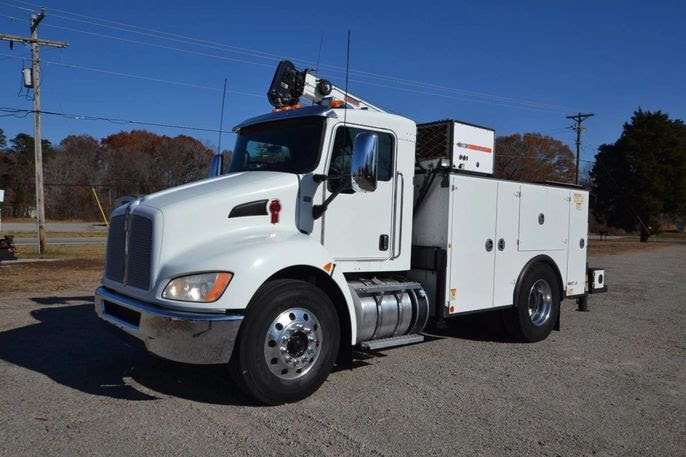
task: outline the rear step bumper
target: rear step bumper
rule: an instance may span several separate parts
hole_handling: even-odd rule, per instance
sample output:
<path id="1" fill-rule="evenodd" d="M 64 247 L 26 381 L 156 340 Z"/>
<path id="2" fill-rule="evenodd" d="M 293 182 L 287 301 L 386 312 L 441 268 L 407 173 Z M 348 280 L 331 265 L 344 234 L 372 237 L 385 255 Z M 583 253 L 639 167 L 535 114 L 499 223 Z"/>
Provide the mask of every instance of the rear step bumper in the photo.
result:
<path id="1" fill-rule="evenodd" d="M 157 307 L 108 290 L 100 286 L 95 293 L 95 311 L 101 319 L 144 343 L 147 350 L 161 357 L 179 362 L 197 364 L 212 364 L 227 363 L 230 359 L 236 338 L 243 316 L 237 315 L 192 313 L 176 311 Z"/>

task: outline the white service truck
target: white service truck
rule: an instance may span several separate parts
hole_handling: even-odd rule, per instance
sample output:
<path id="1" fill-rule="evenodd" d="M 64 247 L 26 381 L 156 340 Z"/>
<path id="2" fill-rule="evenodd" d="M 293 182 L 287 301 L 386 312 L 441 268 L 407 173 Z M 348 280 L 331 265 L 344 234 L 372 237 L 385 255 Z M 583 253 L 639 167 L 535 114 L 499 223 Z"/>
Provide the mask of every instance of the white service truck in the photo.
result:
<path id="1" fill-rule="evenodd" d="M 214 156 L 208 179 L 148 195 L 112 211 L 102 285 L 95 293 L 95 310 L 102 320 L 143 342 L 148 351 L 174 361 L 199 364 L 227 364 L 238 385 L 261 402 L 275 404 L 303 399 L 321 386 L 335 363 L 352 366 L 352 349 L 373 350 L 420 342 L 428 323 L 475 312 L 498 310 L 510 335 L 527 343 L 543 340 L 559 323 L 561 299 L 573 298 L 585 309 L 588 294 L 606 290 L 603 270 L 586 267 L 588 192 L 580 187 L 550 183 L 530 184 L 492 178 L 495 131 L 453 120 L 422 124 L 384 111 L 283 60 L 279 65 L 267 97 L 275 108 L 271 113 L 248 120 L 235 127 L 237 138 L 228 170 L 224 173 L 220 156 Z M 301 97 L 312 102 L 310 106 L 299 105 Z"/>

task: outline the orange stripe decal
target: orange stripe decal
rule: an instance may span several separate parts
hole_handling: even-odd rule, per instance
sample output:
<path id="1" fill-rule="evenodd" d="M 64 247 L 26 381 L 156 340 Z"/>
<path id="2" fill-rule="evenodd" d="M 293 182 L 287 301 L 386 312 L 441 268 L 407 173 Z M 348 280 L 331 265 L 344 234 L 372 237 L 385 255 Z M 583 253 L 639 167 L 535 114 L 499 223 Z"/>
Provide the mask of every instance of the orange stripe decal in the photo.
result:
<path id="1" fill-rule="evenodd" d="M 466 143 L 458 142 L 455 146 L 469 149 L 488 153 L 492 153 L 492 148 L 488 147 L 480 146 Z"/>
<path id="2" fill-rule="evenodd" d="M 492 152 L 492 149 L 487 147 L 480 146 L 469 144 L 467 146 L 468 149 L 475 150 L 483 152 L 490 153 Z"/>

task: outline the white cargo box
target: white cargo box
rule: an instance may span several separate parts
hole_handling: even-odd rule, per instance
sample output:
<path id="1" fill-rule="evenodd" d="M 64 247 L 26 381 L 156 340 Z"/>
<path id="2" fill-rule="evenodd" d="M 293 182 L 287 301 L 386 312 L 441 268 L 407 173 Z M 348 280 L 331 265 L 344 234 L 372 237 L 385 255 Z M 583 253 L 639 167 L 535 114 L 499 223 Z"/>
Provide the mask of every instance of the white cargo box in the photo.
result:
<path id="1" fill-rule="evenodd" d="M 416 150 L 418 162 L 422 163 L 428 160 L 441 159 L 449 160 L 451 168 L 491 175 L 493 170 L 495 147 L 495 130 L 489 128 L 452 120 L 446 120 L 417 125 L 417 143 Z"/>
<path id="2" fill-rule="evenodd" d="M 431 300 L 436 301 L 444 316 L 513 305 L 514 290 L 518 277 L 528 262 L 546 258 L 554 263 L 561 280 L 559 287 L 563 295 L 570 297 L 585 294 L 588 194 L 586 190 L 572 186 L 521 183 L 471 175 L 467 173 L 451 172 L 447 179 L 435 179 L 414 217 L 412 269 L 410 277 L 424 284 Z M 416 177 L 415 186 L 420 186 L 423 179 L 421 175 Z"/>

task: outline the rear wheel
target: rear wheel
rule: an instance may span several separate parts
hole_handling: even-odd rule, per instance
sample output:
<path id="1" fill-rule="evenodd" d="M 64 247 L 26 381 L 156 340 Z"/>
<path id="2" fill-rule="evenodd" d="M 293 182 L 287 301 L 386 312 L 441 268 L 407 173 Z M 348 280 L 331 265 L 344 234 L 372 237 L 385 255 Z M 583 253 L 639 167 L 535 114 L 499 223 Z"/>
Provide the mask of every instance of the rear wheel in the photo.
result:
<path id="1" fill-rule="evenodd" d="M 504 324 L 509 334 L 516 339 L 526 342 L 534 342 L 544 340 L 553 329 L 558 318 L 560 309 L 560 293 L 556 275 L 548 265 L 538 262 L 527 271 L 522 279 L 518 295 L 515 299 L 515 306 L 503 313 Z"/>
<path id="2" fill-rule="evenodd" d="M 266 404 L 280 404 L 299 400 L 308 396 L 318 389 L 328 376 L 335 361 L 339 345 L 340 331 L 337 313 L 329 297 L 310 283 L 294 280 L 275 280 L 265 284 L 253 297 L 240 331 L 238 342 L 230 365 L 233 377 L 245 392 Z"/>

